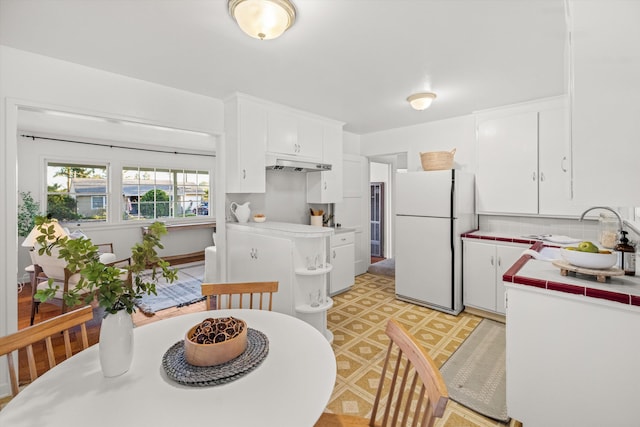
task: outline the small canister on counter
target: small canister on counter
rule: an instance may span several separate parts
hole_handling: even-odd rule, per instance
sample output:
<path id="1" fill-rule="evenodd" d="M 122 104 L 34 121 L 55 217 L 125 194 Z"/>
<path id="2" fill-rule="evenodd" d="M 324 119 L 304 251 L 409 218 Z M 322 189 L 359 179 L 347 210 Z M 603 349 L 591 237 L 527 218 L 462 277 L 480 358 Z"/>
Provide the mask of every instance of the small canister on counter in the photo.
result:
<path id="1" fill-rule="evenodd" d="M 607 249 L 613 249 L 617 242 L 618 238 L 619 221 L 614 216 L 603 213 L 601 213 L 599 217 L 599 242 L 601 246 Z"/>
<path id="2" fill-rule="evenodd" d="M 635 276 L 635 268 L 636 260 L 635 247 L 629 244 L 629 242 L 626 236 L 627 232 L 623 230 L 619 233 L 621 234 L 620 242 L 615 246 L 614 250 L 618 252 L 618 264 L 620 268 L 624 270 L 625 275 Z"/>

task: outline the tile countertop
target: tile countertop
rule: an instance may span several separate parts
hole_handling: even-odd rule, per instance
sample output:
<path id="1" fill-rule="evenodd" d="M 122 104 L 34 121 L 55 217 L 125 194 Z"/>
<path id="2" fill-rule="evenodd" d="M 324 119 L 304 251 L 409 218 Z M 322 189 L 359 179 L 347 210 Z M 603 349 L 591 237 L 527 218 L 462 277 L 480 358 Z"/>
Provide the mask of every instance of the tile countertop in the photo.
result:
<path id="1" fill-rule="evenodd" d="M 320 227 L 308 225 L 291 223 L 264 221 L 266 222 L 260 223 L 251 222 L 243 223 L 231 222 L 227 224 L 227 229 L 233 229 L 243 231 L 250 231 L 259 234 L 287 236 L 285 237 L 307 238 L 326 237 L 334 234 L 334 229 L 327 227 Z"/>
<path id="2" fill-rule="evenodd" d="M 522 236 L 518 236 L 510 235 L 505 233 L 493 232 L 487 232 L 479 230 L 474 230 L 461 235 L 462 238 L 476 239 L 500 242 L 508 242 L 526 244 L 533 244 L 539 241 L 539 240 L 534 239 Z"/>
<path id="3" fill-rule="evenodd" d="M 523 255 L 503 274 L 503 281 L 516 284 L 554 291 L 611 301 L 622 304 L 640 307 L 640 276 L 619 276 L 609 277 L 605 283 L 597 282 L 596 277 L 587 275 L 569 273 L 568 277 L 560 275 L 560 269 L 548 261 L 537 260 L 528 255 Z M 528 239 L 521 237 L 510 237 L 506 235 L 482 233 L 477 231 L 472 233 L 466 233 L 461 237 L 473 239 L 489 240 L 498 242 L 502 241 L 532 244 L 531 249 L 539 252 L 545 248 L 552 248 L 558 246 L 545 244 L 541 241 Z"/>

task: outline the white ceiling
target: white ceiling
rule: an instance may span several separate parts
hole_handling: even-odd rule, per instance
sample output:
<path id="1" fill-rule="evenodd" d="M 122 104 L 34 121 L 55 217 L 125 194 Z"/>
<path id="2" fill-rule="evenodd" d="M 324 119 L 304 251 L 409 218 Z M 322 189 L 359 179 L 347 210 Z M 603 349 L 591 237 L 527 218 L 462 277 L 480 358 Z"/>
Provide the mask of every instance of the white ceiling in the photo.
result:
<path id="1" fill-rule="evenodd" d="M 0 0 L 0 44 L 221 99 L 237 91 L 345 122 L 345 130 L 362 134 L 468 114 L 477 110 L 565 93 L 564 61 L 565 25 L 564 0 L 293 0 L 297 11 L 297 20 L 294 26 L 280 38 L 268 41 L 255 40 L 242 33 L 227 13 L 227 0 Z M 438 97 L 427 111 L 413 111 L 405 100 L 409 94 L 427 89 L 437 92 Z"/>

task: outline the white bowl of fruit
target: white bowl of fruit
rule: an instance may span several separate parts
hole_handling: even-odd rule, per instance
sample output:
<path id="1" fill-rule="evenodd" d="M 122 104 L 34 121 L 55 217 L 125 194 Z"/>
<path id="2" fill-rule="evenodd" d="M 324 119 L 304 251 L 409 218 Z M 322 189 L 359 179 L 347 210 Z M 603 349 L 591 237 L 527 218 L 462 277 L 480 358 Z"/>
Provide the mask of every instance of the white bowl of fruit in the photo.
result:
<path id="1" fill-rule="evenodd" d="M 261 223 L 266 221 L 266 216 L 263 214 L 254 214 L 253 218 L 254 222 Z"/>
<path id="2" fill-rule="evenodd" d="M 601 250 L 593 243 L 588 241 L 584 241 L 575 246 L 567 247 L 560 249 L 560 255 L 564 260 L 572 265 L 579 267 L 591 269 L 608 269 L 614 266 L 617 262 L 617 254 L 608 250 Z"/>

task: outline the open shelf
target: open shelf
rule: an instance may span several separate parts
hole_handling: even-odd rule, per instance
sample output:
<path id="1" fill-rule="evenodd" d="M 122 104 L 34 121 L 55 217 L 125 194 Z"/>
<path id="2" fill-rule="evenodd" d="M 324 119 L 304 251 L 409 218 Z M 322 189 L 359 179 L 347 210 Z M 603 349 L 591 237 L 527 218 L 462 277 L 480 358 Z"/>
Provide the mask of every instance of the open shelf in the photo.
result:
<path id="1" fill-rule="evenodd" d="M 326 274 L 332 270 L 333 266 L 330 264 L 326 264 L 325 267 L 319 268 L 313 269 L 315 270 L 310 270 L 306 268 L 296 268 L 295 271 L 296 274 L 299 275 L 313 276 Z"/>
<path id="2" fill-rule="evenodd" d="M 304 304 L 295 306 L 295 311 L 299 313 L 303 313 L 308 314 L 324 312 L 333 306 L 333 301 L 331 298 L 327 298 L 327 301 L 317 307 L 311 307 L 310 304 Z"/>

